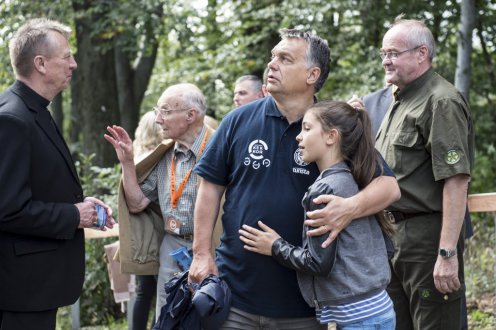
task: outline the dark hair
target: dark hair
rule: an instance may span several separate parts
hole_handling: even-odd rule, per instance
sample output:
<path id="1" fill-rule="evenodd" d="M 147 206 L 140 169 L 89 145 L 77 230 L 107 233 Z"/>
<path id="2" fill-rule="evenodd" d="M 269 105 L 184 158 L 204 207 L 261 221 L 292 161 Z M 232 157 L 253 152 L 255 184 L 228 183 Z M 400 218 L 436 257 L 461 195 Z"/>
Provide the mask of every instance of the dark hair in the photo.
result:
<path id="1" fill-rule="evenodd" d="M 281 39 L 296 38 L 304 39 L 308 45 L 306 53 L 306 58 L 307 66 L 311 67 L 315 66 L 320 68 L 320 75 L 314 87 L 316 93 L 322 88 L 329 74 L 330 68 L 330 49 L 326 40 L 310 33 L 295 29 L 280 29 L 280 35 Z"/>
<path id="2" fill-rule="evenodd" d="M 316 118 L 321 124 L 324 131 L 329 131 L 334 128 L 339 132 L 340 140 L 340 149 L 343 159 L 350 169 L 353 176 L 359 188 L 362 189 L 372 181 L 377 167 L 383 171 L 382 164 L 378 151 L 374 148 L 374 143 L 371 136 L 371 125 L 369 117 L 366 110 L 356 109 L 344 102 L 334 101 L 323 101 L 313 105 L 308 111 L 314 113 Z M 394 233 L 394 229 L 390 222 L 384 216 L 382 211 L 375 215 L 381 227 L 386 233 L 390 235 Z"/>

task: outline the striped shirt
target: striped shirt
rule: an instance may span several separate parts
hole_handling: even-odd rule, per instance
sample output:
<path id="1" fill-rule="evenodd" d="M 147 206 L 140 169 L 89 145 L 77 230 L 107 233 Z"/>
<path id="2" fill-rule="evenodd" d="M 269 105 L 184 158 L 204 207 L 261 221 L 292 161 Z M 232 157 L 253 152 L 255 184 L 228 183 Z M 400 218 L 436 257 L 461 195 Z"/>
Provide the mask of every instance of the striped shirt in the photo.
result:
<path id="1" fill-rule="evenodd" d="M 179 235 L 188 235 L 193 234 L 193 219 L 194 209 L 197 192 L 197 175 L 191 173 L 189 179 L 185 185 L 176 208 L 172 208 L 171 204 L 170 183 L 170 167 L 173 155 L 175 158 L 175 162 L 176 190 L 186 174 L 196 163 L 198 154 L 207 131 L 205 125 L 193 144 L 190 149 L 185 150 L 176 143 L 173 148 L 168 149 L 164 156 L 150 174 L 140 186 L 145 196 L 153 202 L 158 202 L 163 216 L 165 229 L 165 220 L 172 217 L 181 223 Z"/>
<path id="2" fill-rule="evenodd" d="M 339 325 L 344 325 L 353 323 L 364 320 L 370 317 L 383 313 L 392 308 L 392 301 L 385 290 L 369 298 L 353 303 L 334 306 L 326 306 L 320 310 L 316 309 L 316 314 L 317 318 L 321 324 L 327 324 L 333 322 Z"/>

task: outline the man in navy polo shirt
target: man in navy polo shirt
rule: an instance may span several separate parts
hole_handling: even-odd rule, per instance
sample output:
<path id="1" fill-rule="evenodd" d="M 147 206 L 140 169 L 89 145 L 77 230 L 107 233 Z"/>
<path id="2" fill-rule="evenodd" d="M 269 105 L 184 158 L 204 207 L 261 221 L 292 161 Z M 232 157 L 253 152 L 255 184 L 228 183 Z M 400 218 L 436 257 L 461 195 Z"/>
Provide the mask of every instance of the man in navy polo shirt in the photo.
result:
<path id="1" fill-rule="evenodd" d="M 315 312 L 304 301 L 300 293 L 295 272 L 278 264 L 274 259 L 244 250 L 238 232 L 242 224 L 256 226 L 257 220 L 262 220 L 292 244 L 300 245 L 304 216 L 301 200 L 308 186 L 313 183 L 319 174 L 316 165 L 303 162 L 300 156 L 296 137 L 301 129 L 301 120 L 305 112 L 314 102 L 314 94 L 322 87 L 329 73 L 329 48 L 325 40 L 301 31 L 283 29 L 281 33 L 281 40 L 272 51 L 272 59 L 268 65 L 268 90 L 272 96 L 257 100 L 234 110 L 225 117 L 203 156 L 195 168 L 195 172 L 203 178 L 200 185 L 195 210 L 194 223 L 193 262 L 190 269 L 190 281 L 199 282 L 209 274 L 219 274 L 230 286 L 233 296 L 231 310 L 223 329 L 326 329 L 326 325 L 321 325 L 316 321 Z M 336 198 L 326 208 L 337 206 L 338 212 L 334 212 L 334 218 L 346 218 L 348 223 L 351 219 L 377 212 L 399 198 L 399 190 L 394 177 L 380 176 L 359 194 L 344 202 Z M 219 203 L 225 191 L 225 198 L 221 244 L 217 251 L 217 267 L 210 253 L 212 231 L 219 211 Z"/>

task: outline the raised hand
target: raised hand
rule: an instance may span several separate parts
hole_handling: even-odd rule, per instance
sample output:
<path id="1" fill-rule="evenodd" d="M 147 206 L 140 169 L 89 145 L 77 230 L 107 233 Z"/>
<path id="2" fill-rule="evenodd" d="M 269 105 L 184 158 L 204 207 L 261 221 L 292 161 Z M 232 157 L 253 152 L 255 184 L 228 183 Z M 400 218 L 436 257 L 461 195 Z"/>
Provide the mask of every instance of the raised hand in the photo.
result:
<path id="1" fill-rule="evenodd" d="M 104 138 L 113 145 L 119 160 L 122 164 L 131 162 L 132 164 L 134 158 L 132 141 L 125 129 L 119 126 L 113 125 L 112 127 L 108 126 L 107 130 L 111 135 L 104 134 Z"/>

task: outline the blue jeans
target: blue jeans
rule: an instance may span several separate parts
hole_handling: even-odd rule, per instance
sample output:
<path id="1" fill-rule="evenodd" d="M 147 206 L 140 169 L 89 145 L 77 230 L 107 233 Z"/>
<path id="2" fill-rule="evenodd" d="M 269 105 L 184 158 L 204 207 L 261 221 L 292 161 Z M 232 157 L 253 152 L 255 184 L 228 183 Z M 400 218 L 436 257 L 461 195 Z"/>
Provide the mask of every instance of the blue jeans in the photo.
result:
<path id="1" fill-rule="evenodd" d="M 337 325 L 337 330 L 395 330 L 396 320 L 394 309 L 392 306 L 391 308 L 384 312 L 380 314 L 371 317 L 367 319 L 350 324 L 346 325 Z"/>

